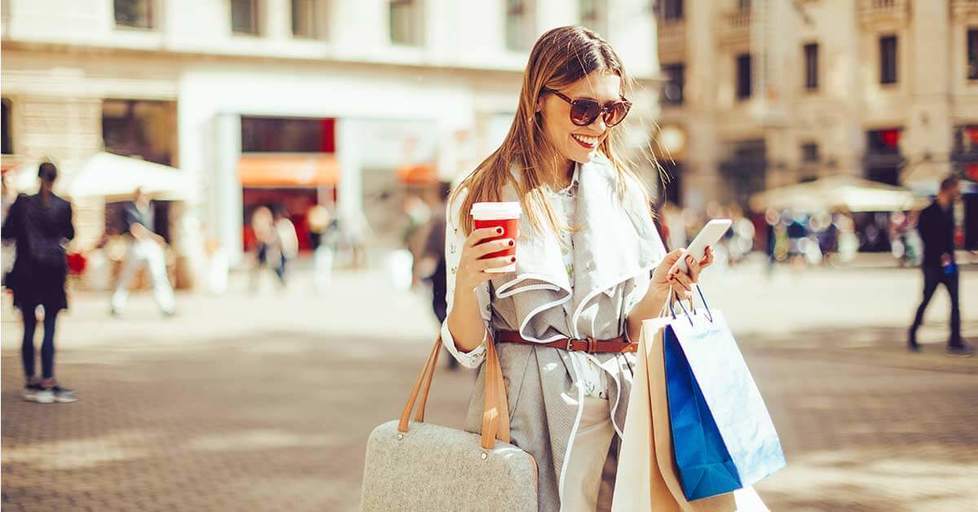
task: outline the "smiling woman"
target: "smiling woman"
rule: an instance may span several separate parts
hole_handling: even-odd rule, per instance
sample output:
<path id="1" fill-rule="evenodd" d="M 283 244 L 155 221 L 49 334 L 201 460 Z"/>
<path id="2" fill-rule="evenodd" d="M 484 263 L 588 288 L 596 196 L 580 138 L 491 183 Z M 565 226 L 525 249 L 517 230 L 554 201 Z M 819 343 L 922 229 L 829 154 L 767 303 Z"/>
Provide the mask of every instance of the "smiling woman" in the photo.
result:
<path id="1" fill-rule="evenodd" d="M 524 179 L 517 185 L 528 221 L 535 227 L 559 228 L 561 223 L 550 206 L 532 190 L 543 185 L 553 186 L 566 185 L 573 174 L 575 164 L 588 162 L 598 154 L 608 159 L 619 177 L 629 176 L 641 182 L 633 170 L 627 167 L 621 157 L 621 133 L 609 129 L 622 121 L 631 107 L 626 98 L 632 83 L 615 51 L 596 33 L 583 27 L 562 27 L 543 34 L 532 49 L 524 79 L 517 114 L 501 146 L 465 180 L 464 187 L 471 190 L 460 209 L 460 224 L 471 230 L 471 223 L 465 219 L 473 203 L 496 200 L 502 184 L 510 179 L 514 167 Z M 619 180 L 615 188 L 620 198 L 623 194 L 623 181 Z"/>
<path id="2" fill-rule="evenodd" d="M 543 34 L 531 50 L 515 117 L 502 145 L 460 183 L 450 199 L 446 222 L 447 316 L 440 333 L 445 347 L 461 364 L 487 374 L 497 354 L 509 405 L 509 433 L 512 444 L 533 456 L 539 469 L 537 488 L 539 510 L 609 510 L 611 503 L 618 448 L 635 362 L 636 340 L 642 321 L 659 314 L 670 289 L 687 293 L 702 268 L 712 263 L 712 252 L 698 262 L 687 256 L 688 272 L 677 270 L 682 251 L 666 253 L 652 221 L 649 196 L 639 176 L 622 159 L 620 124 L 629 112 L 630 81 L 615 50 L 595 32 L 582 27 L 561 27 Z M 518 234 L 507 230 L 475 229 L 472 218 L 473 204 L 500 202 L 521 205 Z M 480 385 L 473 394 L 469 418 L 478 418 L 488 397 Z M 480 432 L 480 426 L 470 421 L 468 429 Z M 492 257 L 508 249 L 507 257 Z"/>

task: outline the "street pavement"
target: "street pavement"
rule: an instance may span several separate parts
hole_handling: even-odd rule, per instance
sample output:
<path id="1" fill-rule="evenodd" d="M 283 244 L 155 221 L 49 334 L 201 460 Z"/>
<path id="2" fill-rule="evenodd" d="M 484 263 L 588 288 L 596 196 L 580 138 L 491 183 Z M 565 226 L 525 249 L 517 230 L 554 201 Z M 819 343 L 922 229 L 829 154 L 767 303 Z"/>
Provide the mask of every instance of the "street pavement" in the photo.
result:
<path id="1" fill-rule="evenodd" d="M 357 509 L 366 440 L 373 426 L 396 417 L 434 339 L 436 326 L 424 294 L 394 290 L 383 271 L 339 272 L 330 291 L 316 296 L 303 269 L 284 292 L 269 283 L 253 295 L 239 277 L 225 296 L 179 294 L 179 314 L 170 320 L 159 315 L 148 293 L 135 294 L 120 319 L 109 317 L 105 294 L 74 293 L 71 310 L 61 318 L 58 339 L 58 377 L 82 398 L 78 403 L 42 405 L 20 400 L 19 323 L 6 298 L 2 320 L 2 506 L 5 511 L 225 511 L 340 511 Z M 943 355 L 947 313 L 946 293 L 938 291 L 920 335 L 923 354 L 904 352 L 905 330 L 920 294 L 920 272 L 913 269 L 795 269 L 782 266 L 769 275 L 759 263 L 708 271 L 703 279 L 710 305 L 727 316 L 779 429 L 789 466 L 756 487 L 770 508 L 777 511 L 974 511 L 978 502 L 978 358 L 956 359 Z M 470 371 L 437 373 L 427 421 L 460 427 L 474 376 Z M 978 272 L 969 269 L 962 276 L 964 335 L 978 344 Z"/>

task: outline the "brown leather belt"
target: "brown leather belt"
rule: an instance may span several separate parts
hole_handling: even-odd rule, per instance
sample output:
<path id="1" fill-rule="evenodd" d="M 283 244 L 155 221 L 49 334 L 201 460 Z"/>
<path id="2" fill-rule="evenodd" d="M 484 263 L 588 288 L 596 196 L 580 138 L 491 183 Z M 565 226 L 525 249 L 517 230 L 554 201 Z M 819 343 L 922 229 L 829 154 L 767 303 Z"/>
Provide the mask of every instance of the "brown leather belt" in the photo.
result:
<path id="1" fill-rule="evenodd" d="M 548 343 L 540 343 L 526 340 L 516 331 L 497 331 L 495 338 L 496 342 L 515 343 L 548 347 L 571 351 L 577 351 L 591 353 L 621 353 L 636 352 L 638 348 L 638 343 L 626 341 L 624 337 L 620 337 L 604 340 L 596 340 L 591 338 L 579 339 L 566 338 Z"/>

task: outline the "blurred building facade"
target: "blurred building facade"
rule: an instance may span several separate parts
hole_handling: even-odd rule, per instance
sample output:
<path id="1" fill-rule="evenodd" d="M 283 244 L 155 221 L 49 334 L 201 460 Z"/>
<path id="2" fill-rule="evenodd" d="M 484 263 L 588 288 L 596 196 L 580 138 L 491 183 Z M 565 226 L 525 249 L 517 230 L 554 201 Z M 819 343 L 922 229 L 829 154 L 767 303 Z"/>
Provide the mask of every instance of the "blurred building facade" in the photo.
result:
<path id="1" fill-rule="evenodd" d="M 335 203 L 341 216 L 355 217 L 365 210 L 373 224 L 383 224 L 385 217 L 373 217 L 371 202 L 396 180 L 396 168 L 417 164 L 433 165 L 445 180 L 472 169 L 502 139 L 512 119 L 528 50 L 537 36 L 550 27 L 572 24 L 591 25 L 614 44 L 641 86 L 630 121 L 639 129 L 632 141 L 636 148 L 647 142 L 650 122 L 656 114 L 654 84 L 658 68 L 653 4 L 645 0 L 497 0 L 482 2 L 429 0 L 4 0 L 2 4 L 3 166 L 46 156 L 60 162 L 76 161 L 103 150 L 175 166 L 195 175 L 202 200 L 194 207 L 209 235 L 239 259 L 244 244 L 249 208 L 271 200 L 287 205 L 294 213 L 315 203 Z M 98 233 L 86 233 L 82 240 L 94 240 Z"/>
<path id="2" fill-rule="evenodd" d="M 659 53 L 665 81 L 661 98 L 661 128 L 657 137 L 665 165 L 675 176 L 671 199 L 697 209 L 712 201 L 745 203 L 750 194 L 768 188 L 841 173 L 912 187 L 922 193 L 934 192 L 939 178 L 953 171 L 978 180 L 978 2 L 971 0 L 660 0 L 657 5 Z"/>

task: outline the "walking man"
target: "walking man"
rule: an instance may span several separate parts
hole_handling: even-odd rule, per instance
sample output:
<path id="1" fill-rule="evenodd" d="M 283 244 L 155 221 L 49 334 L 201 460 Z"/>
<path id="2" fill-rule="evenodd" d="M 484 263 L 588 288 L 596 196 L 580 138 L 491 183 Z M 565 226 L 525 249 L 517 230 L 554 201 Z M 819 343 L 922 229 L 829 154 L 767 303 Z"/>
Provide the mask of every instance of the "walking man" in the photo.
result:
<path id="1" fill-rule="evenodd" d="M 148 266 L 153 287 L 154 297 L 160 309 L 165 316 L 171 316 L 175 313 L 174 294 L 168 279 L 163 248 L 167 245 L 165 239 L 153 231 L 153 206 L 148 196 L 141 188 L 136 188 L 133 202 L 126 206 L 124 213 L 126 235 L 129 239 L 129 245 L 119 281 L 111 300 L 111 312 L 114 316 L 120 314 L 125 306 L 132 281 L 141 268 Z"/>
<path id="2" fill-rule="evenodd" d="M 955 201 L 960 197 L 958 177 L 950 176 L 942 181 L 935 201 L 921 212 L 918 222 L 918 230 L 924 245 L 924 255 L 922 265 L 924 280 L 923 298 L 908 333 L 908 347 L 911 352 L 919 352 L 920 348 L 916 339 L 916 331 L 922 323 L 926 308 L 939 284 L 943 284 L 947 289 L 950 296 L 951 306 L 950 321 L 952 327 L 946 351 L 949 355 L 972 356 L 975 350 L 963 341 L 960 328 L 959 291 L 959 276 L 954 254 L 954 233 L 955 229 L 953 209 Z"/>
<path id="3" fill-rule="evenodd" d="M 39 168 L 40 191 L 33 196 L 20 195 L 11 206 L 2 226 L 2 239 L 14 241 L 16 258 L 6 284 L 13 292 L 14 303 L 22 312 L 24 330 L 21 353 L 26 382 L 23 393 L 23 399 L 40 403 L 73 402 L 77 399 L 71 390 L 60 386 L 54 377 L 54 364 L 55 350 L 54 341 L 57 316 L 62 309 L 67 309 L 67 297 L 65 289 L 67 270 L 65 244 L 74 237 L 71 203 L 53 194 L 53 188 L 58 169 L 51 162 L 43 162 Z M 36 359 L 34 342 L 38 305 L 44 310 L 44 329 L 41 353 L 42 378 L 38 379 L 35 372 Z"/>

